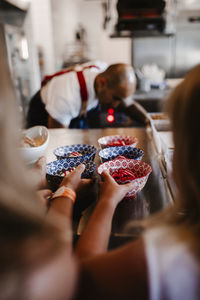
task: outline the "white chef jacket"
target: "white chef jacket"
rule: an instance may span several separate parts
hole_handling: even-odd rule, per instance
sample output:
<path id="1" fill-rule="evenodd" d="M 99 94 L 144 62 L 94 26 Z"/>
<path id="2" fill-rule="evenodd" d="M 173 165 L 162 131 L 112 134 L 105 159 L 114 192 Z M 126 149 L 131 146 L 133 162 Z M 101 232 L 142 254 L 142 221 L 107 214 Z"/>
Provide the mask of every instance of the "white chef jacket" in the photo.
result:
<path id="1" fill-rule="evenodd" d="M 72 119 L 77 117 L 81 110 L 81 103 L 82 103 L 80 91 L 80 87 L 76 73 L 77 72 L 72 71 L 52 78 L 46 85 L 41 88 L 41 98 L 49 115 L 63 125 L 63 126 L 68 127 Z M 105 62 L 96 61 L 81 65 L 83 66 L 95 65 L 99 68 L 89 68 L 83 70 L 83 74 L 85 79 L 88 95 L 87 107 L 87 111 L 96 107 L 98 102 L 94 88 L 94 82 L 97 74 L 103 72 L 108 66 Z"/>
<path id="2" fill-rule="evenodd" d="M 200 300 L 200 267 L 199 263 L 189 248 L 189 245 L 177 239 L 174 231 L 166 227 L 149 229 L 144 235 L 144 239 L 147 262 L 150 293 L 150 300 Z"/>

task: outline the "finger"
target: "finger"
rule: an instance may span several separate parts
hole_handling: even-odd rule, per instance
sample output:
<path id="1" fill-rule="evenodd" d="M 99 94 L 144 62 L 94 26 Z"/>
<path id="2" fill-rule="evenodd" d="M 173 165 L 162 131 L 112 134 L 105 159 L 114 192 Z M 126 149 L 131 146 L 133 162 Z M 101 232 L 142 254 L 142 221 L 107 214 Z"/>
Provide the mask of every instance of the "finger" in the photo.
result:
<path id="1" fill-rule="evenodd" d="M 85 169 L 85 165 L 83 164 L 81 164 L 77 166 L 71 173 L 72 174 L 73 173 L 80 174 L 80 176 Z"/>
<path id="2" fill-rule="evenodd" d="M 48 197 L 52 195 L 52 191 L 48 189 L 46 189 L 38 191 L 45 197 Z"/>
<path id="3" fill-rule="evenodd" d="M 102 180 L 104 181 L 109 178 L 109 174 L 107 170 L 103 170 L 101 174 L 100 175 Z"/>
<path id="4" fill-rule="evenodd" d="M 105 170 L 101 173 L 102 175 L 102 177 L 103 181 L 107 181 L 113 184 L 114 184 L 118 185 L 117 181 L 113 178 L 107 170 Z"/>
<path id="5" fill-rule="evenodd" d="M 75 177 L 81 177 L 81 175 L 85 168 L 85 165 L 83 164 L 79 164 L 81 165 L 78 165 L 75 169 L 70 172 L 65 176 L 64 181 L 67 181 L 69 178 L 69 180 L 74 178 Z"/>
<path id="6" fill-rule="evenodd" d="M 81 171 L 82 173 L 84 171 L 86 166 L 84 165 L 86 164 L 81 164 L 79 165 L 78 165 L 77 169 Z"/>
<path id="7" fill-rule="evenodd" d="M 40 201 L 46 205 L 47 205 L 47 204 L 49 200 L 52 195 L 52 191 L 50 190 L 39 190 L 41 191 L 37 191 L 37 194 Z"/>
<path id="8" fill-rule="evenodd" d="M 39 177 L 38 178 L 39 181 L 38 184 L 40 188 L 44 188 L 47 187 L 46 174 L 46 159 L 43 155 L 42 157 L 40 157 L 37 161 L 34 166 L 34 169 L 37 173 Z"/>
<path id="9" fill-rule="evenodd" d="M 129 191 L 134 188 L 135 184 L 135 182 L 129 182 L 131 183 L 127 183 L 123 185 L 126 189 L 128 191 Z"/>
<path id="10" fill-rule="evenodd" d="M 41 168 L 45 166 L 46 166 L 46 158 L 43 156 L 41 157 L 36 161 L 35 166 L 39 168 Z"/>

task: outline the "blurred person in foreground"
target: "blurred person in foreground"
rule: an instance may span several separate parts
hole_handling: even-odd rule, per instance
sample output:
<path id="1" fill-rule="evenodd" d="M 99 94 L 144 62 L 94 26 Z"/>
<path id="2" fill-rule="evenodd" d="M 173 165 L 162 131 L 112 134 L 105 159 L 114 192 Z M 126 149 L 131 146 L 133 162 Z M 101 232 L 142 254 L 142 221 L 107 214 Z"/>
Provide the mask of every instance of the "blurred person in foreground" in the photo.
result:
<path id="1" fill-rule="evenodd" d="M 71 246 L 71 229 L 70 216 L 66 216 L 64 210 L 61 214 L 61 208 L 57 206 L 56 201 L 46 216 L 47 211 L 46 207 L 40 200 L 37 194 L 38 184 L 44 173 L 36 172 L 26 169 L 17 147 L 20 143 L 20 122 L 17 113 L 16 101 L 13 96 L 7 88 L 7 83 L 1 72 L 0 76 L 2 84 L 0 91 L 0 129 L 1 137 L 0 160 L 0 225 L 0 238 L 1 242 L 0 259 L 0 299 L 6 300 L 11 299 L 21 300 L 24 299 L 70 299 L 74 289 L 77 269 L 72 253 Z M 67 268 L 62 268 L 65 263 Z M 40 173 L 42 176 L 35 176 Z"/>
<path id="2" fill-rule="evenodd" d="M 35 299 L 61 300 L 68 299 L 179 299 L 199 299 L 200 265 L 200 178 L 199 174 L 200 164 L 200 144 L 194 132 L 199 132 L 200 96 L 200 64 L 188 74 L 185 79 L 173 92 L 168 103 L 168 112 L 171 117 L 175 148 L 173 164 L 174 177 L 177 187 L 177 194 L 175 203 L 160 213 L 140 223 L 147 229 L 139 239 L 117 249 L 107 252 L 109 238 L 111 231 L 112 218 L 117 205 L 133 187 L 132 183 L 119 186 L 108 173 L 103 172 L 98 202 L 86 227 L 76 246 L 74 255 L 72 249 L 72 241 L 71 216 L 77 192 L 83 182 L 79 179 L 84 169 L 83 165 L 78 166 L 70 175 L 65 178 L 53 196 L 49 210 L 40 202 L 36 194 L 36 182 L 33 176 L 29 176 L 16 150 L 18 143 L 17 124 L 15 106 L 11 98 L 6 102 L 4 97 L 0 97 L 1 112 L 0 117 L 0 129 L 2 140 L 0 160 L 1 165 L 0 174 L 0 219 L 1 223 L 0 236 L 1 240 L 0 263 L 0 286 L 1 290 L 0 299 Z"/>
<path id="3" fill-rule="evenodd" d="M 79 65 L 66 69 L 44 78 L 41 89 L 34 95 L 30 102 L 27 120 L 27 127 L 38 125 L 43 125 L 50 128 L 64 127 L 75 128 L 96 128 L 98 116 L 101 108 L 117 108 L 122 112 L 129 116 L 128 123 L 132 120 L 136 121 L 141 127 L 148 123 L 147 111 L 132 98 L 136 88 L 136 78 L 133 67 L 127 64 L 121 63 L 114 64 L 109 66 L 105 63 L 96 61 L 97 62 Z"/>
<path id="4" fill-rule="evenodd" d="M 78 299 L 156 299 L 175 300 L 179 299 L 186 300 L 191 299 L 195 300 L 200 299 L 200 173 L 200 142 L 196 133 L 200 132 L 200 64 L 187 74 L 183 82 L 176 87 L 168 100 L 167 110 L 171 120 L 175 148 L 173 160 L 173 175 L 177 188 L 177 192 L 174 203 L 164 210 L 147 219 L 129 226 L 130 232 L 136 226 L 142 226 L 144 230 L 143 234 L 135 241 L 129 243 L 115 250 L 107 252 L 108 243 L 111 230 L 112 219 L 116 206 L 121 199 L 120 188 L 108 173 L 103 174 L 104 181 L 100 184 L 102 188 L 98 203 L 77 245 L 76 252 L 80 262 L 81 276 Z"/>
<path id="5" fill-rule="evenodd" d="M 57 191 L 53 195 L 47 191 L 42 189 L 46 187 L 45 172 L 45 159 L 43 158 L 38 161 L 35 169 L 27 169 L 17 148 L 20 144 L 20 121 L 17 112 L 17 101 L 15 101 L 14 92 L 7 88 L 8 79 L 0 74 L 2 85 L 0 92 L 0 129 L 1 137 L 0 160 L 0 225 L 0 238 L 1 242 L 0 259 L 0 299 L 5 300 L 42 300 L 46 299 L 51 300 L 63 300 L 72 299 L 75 293 L 78 280 L 78 264 L 72 249 L 72 219 L 73 205 L 76 199 L 76 192 L 80 191 L 81 186 L 87 185 L 90 181 L 81 180 L 81 174 L 86 166 L 82 165 L 78 166 L 70 175 L 65 177 Z M 128 184 L 121 189 L 121 194 L 122 198 L 130 189 L 132 185 Z M 48 203 L 47 209 L 47 196 L 51 196 L 51 203 Z M 42 188 L 41 193 L 38 195 L 38 188 Z"/>

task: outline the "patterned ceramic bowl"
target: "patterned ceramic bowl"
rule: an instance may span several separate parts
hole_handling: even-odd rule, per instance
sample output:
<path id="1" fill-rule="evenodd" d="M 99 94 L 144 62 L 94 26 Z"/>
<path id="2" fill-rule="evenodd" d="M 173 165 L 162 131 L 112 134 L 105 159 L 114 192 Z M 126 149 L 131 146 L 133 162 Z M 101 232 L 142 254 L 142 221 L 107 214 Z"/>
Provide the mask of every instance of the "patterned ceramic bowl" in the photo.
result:
<path id="1" fill-rule="evenodd" d="M 138 148 L 134 148 L 131 146 L 117 146 L 115 147 L 111 147 L 105 148 L 99 151 L 99 155 L 100 157 L 102 162 L 105 162 L 113 159 L 119 156 L 123 156 L 127 158 L 132 159 L 141 160 L 144 154 L 144 151 Z"/>
<path id="2" fill-rule="evenodd" d="M 71 171 L 79 165 L 80 163 L 79 161 L 73 162 L 75 161 L 68 161 L 65 159 L 59 159 L 61 160 L 56 160 L 47 164 L 46 169 L 46 176 L 49 187 L 51 189 L 54 191 L 57 189 L 66 174 L 67 173 Z M 96 164 L 92 161 L 86 161 L 88 162 L 83 162 L 86 166 L 86 167 L 81 177 L 84 178 L 91 178 L 93 174 L 96 169 Z"/>
<path id="3" fill-rule="evenodd" d="M 68 145 L 56 148 L 53 153 L 54 153 L 58 160 L 59 159 L 65 159 L 69 162 L 79 162 L 79 164 L 84 161 L 93 161 L 95 157 L 96 151 L 97 153 L 97 149 L 96 147 L 92 145 L 82 144 L 79 144 L 75 145 Z"/>
<path id="4" fill-rule="evenodd" d="M 126 194 L 126 198 L 135 197 L 136 193 L 142 190 L 146 183 L 149 175 L 152 171 L 152 169 L 150 165 L 142 161 L 124 158 L 115 158 L 114 160 L 108 161 L 98 166 L 97 170 L 99 174 L 101 174 L 103 170 L 107 170 L 111 174 L 117 173 L 120 169 L 124 171 L 130 171 L 134 174 L 134 178 L 125 180 L 119 179 L 117 181 L 115 177 L 115 179 L 119 184 L 123 184 L 129 182 L 134 182 L 134 186 L 132 190 L 128 193 Z"/>
<path id="5" fill-rule="evenodd" d="M 138 143 L 138 139 L 135 137 L 131 136 L 113 135 L 111 136 L 105 136 L 98 139 L 98 142 L 102 150 L 103 149 L 108 147 L 121 146 L 129 146 L 136 147 L 137 143 Z"/>

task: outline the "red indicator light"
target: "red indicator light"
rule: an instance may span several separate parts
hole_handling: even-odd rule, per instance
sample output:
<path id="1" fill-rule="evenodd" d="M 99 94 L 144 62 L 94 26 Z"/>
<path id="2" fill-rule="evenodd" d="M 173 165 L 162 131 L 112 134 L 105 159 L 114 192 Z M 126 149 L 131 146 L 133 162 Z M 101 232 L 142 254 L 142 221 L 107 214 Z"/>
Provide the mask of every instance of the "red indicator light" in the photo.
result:
<path id="1" fill-rule="evenodd" d="M 109 115 L 107 116 L 107 120 L 109 123 L 113 123 L 114 121 L 114 116 L 113 115 Z"/>
<path id="2" fill-rule="evenodd" d="M 114 113 L 114 109 L 113 108 L 109 108 L 108 110 L 108 114 L 113 115 Z"/>

